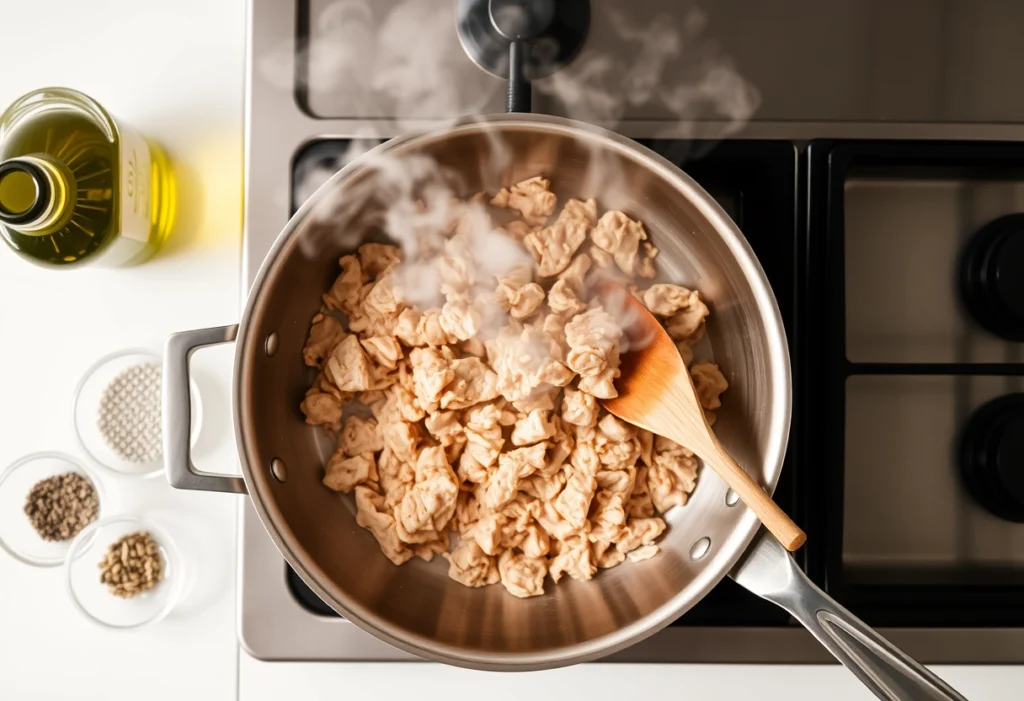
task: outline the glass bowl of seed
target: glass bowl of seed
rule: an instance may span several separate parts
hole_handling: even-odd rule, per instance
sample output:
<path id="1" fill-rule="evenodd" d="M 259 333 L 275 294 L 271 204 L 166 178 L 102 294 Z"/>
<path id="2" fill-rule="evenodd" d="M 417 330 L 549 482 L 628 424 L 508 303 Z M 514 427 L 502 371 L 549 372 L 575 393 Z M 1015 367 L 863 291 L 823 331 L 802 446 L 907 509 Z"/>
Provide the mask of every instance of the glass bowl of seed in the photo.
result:
<path id="1" fill-rule="evenodd" d="M 72 543 L 65 560 L 66 582 L 70 596 L 77 609 L 90 619 L 103 626 L 118 629 L 130 629 L 159 622 L 171 612 L 180 598 L 185 580 L 180 553 L 174 541 L 161 526 L 137 516 L 118 515 L 95 522 L 82 531 Z"/>
<path id="2" fill-rule="evenodd" d="M 145 350 L 131 349 L 113 353 L 98 360 L 87 370 L 77 385 L 72 405 L 73 430 L 80 448 L 93 463 L 120 476 L 154 477 L 163 473 L 162 434 L 162 358 Z M 194 447 L 202 425 L 202 405 L 198 388 L 190 380 L 191 440 Z"/>
<path id="3" fill-rule="evenodd" d="M 26 456 L 11 464 L 0 476 L 0 547 L 18 560 L 34 566 L 50 567 L 59 565 L 64 561 L 73 539 L 107 511 L 108 501 L 94 472 L 70 456 L 54 452 L 42 452 Z"/>

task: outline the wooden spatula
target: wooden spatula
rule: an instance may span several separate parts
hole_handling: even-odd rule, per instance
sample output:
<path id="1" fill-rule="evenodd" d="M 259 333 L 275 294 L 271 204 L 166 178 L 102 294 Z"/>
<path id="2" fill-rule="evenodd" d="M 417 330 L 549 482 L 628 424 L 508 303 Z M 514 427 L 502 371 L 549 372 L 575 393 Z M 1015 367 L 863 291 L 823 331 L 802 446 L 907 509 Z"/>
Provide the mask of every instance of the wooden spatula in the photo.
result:
<path id="1" fill-rule="evenodd" d="M 661 325 L 643 305 L 619 286 L 609 283 L 602 286 L 601 295 L 613 299 L 612 304 L 621 305 L 629 322 L 626 333 L 631 348 L 621 358 L 621 374 L 614 384 L 619 394 L 616 398 L 599 400 L 606 409 L 623 420 L 670 439 L 691 450 L 716 472 L 737 494 L 787 550 L 796 551 L 806 540 L 806 535 L 751 477 L 740 467 L 719 442 L 707 421 L 696 394 L 692 380 L 675 344 Z"/>

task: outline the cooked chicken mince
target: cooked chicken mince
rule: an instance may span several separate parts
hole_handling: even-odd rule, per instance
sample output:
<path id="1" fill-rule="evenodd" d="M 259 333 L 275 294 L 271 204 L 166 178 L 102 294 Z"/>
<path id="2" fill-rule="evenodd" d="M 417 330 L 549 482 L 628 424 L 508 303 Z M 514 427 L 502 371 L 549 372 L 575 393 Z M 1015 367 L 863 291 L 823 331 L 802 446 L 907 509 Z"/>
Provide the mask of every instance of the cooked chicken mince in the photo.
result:
<path id="1" fill-rule="evenodd" d="M 323 308 L 313 319 L 304 353 L 304 363 L 321 371 L 300 406 L 309 424 L 324 427 L 338 443 L 324 470 L 323 484 L 338 492 L 355 493 L 358 524 L 372 532 L 385 556 L 398 566 L 416 556 L 428 561 L 438 554 L 447 559 L 451 578 L 470 588 L 500 583 L 515 597 L 542 595 L 546 578 L 590 580 L 599 569 L 654 557 L 666 522 L 658 515 L 685 504 L 696 483 L 698 461 L 687 448 L 626 424 L 602 409 L 596 399 L 614 397 L 623 333 L 614 315 L 588 293 L 595 280 L 610 277 L 623 281 L 665 325 L 689 366 L 701 402 L 711 421 L 728 384 L 715 363 L 694 360 L 693 345 L 702 337 L 708 310 L 698 291 L 671 284 L 655 284 L 638 291 L 635 281 L 654 279 L 657 253 L 641 223 L 616 210 L 599 215 L 595 200 L 568 199 L 555 217 L 557 202 L 548 180 L 535 176 L 493 196 L 487 211 L 503 222 L 496 229 L 521 244 L 535 261 L 496 278 L 479 279 L 469 233 L 458 218 L 452 222 L 439 257 L 444 305 L 423 310 L 406 303 L 394 272 L 404 259 L 402 249 L 370 242 L 340 259 L 341 273 L 323 298 Z M 503 313 L 500 326 L 485 333 L 480 322 L 498 307 Z M 479 195 L 464 206 L 485 207 Z"/>

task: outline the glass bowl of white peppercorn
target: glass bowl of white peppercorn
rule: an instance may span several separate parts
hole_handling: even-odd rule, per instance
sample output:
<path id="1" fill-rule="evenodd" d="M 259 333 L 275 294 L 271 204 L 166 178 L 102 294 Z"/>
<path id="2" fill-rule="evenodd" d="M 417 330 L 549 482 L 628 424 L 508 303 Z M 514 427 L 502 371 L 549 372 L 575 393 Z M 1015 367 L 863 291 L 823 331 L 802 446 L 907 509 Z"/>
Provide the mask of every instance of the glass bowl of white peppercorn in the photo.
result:
<path id="1" fill-rule="evenodd" d="M 0 548 L 25 564 L 43 567 L 54 567 L 63 562 L 74 537 L 110 510 L 108 499 L 96 474 L 84 464 L 65 454 L 54 452 L 41 452 L 25 456 L 8 466 L 0 476 Z"/>
<path id="2" fill-rule="evenodd" d="M 163 527 L 144 518 L 130 515 L 118 515 L 94 522 L 80 533 L 72 543 L 65 560 L 65 576 L 68 592 L 76 608 L 89 619 L 102 626 L 115 629 L 131 629 L 153 624 L 165 618 L 174 608 L 182 596 L 186 575 L 178 546 Z"/>
<path id="3" fill-rule="evenodd" d="M 162 392 L 162 358 L 145 350 L 132 349 L 113 353 L 100 359 L 87 370 L 76 387 L 72 413 L 74 433 L 82 450 L 92 462 L 119 475 L 151 477 L 161 474 L 163 465 L 161 416 Z M 191 392 L 191 438 L 194 446 L 202 424 L 202 406 L 198 389 L 192 382 Z"/>

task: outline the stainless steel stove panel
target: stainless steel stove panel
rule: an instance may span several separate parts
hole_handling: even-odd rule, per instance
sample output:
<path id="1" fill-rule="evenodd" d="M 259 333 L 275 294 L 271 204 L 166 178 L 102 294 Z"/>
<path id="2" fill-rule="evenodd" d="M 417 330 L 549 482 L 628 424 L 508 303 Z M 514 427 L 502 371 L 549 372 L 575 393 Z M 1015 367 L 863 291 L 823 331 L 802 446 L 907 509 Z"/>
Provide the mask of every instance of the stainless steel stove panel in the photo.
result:
<path id="1" fill-rule="evenodd" d="M 1024 65 L 1024 45 L 1017 30 L 1024 19 L 1024 5 L 1011 0 L 923 0 L 905 3 L 803 0 L 773 8 L 738 0 L 716 0 L 692 6 L 668 0 L 635 0 L 628 5 L 639 21 L 667 11 L 694 23 L 690 29 L 711 44 L 690 43 L 715 56 L 718 46 L 735 58 L 735 65 L 759 90 L 761 105 L 753 121 L 732 136 L 740 138 L 875 138 L 1024 140 L 1024 93 L 1012 89 L 1016 67 Z M 308 6 L 311 45 L 300 41 L 300 11 L 284 0 L 249 0 L 246 118 L 245 225 L 242 279 L 247 290 L 265 254 L 289 216 L 291 162 L 298 148 L 316 138 L 388 137 L 405 131 L 439 126 L 456 111 L 500 110 L 503 85 L 495 78 L 466 70 L 467 98 L 454 108 L 439 99 L 408 113 L 391 113 L 395 103 L 352 89 L 344 74 L 321 66 L 347 51 L 368 52 L 363 37 L 345 29 L 344 20 L 369 16 L 366 26 L 382 20 L 394 2 L 311 1 Z M 248 503 L 241 512 L 239 634 L 242 644 L 256 658 L 282 660 L 400 660 L 409 656 L 373 639 L 345 620 L 317 616 L 300 607 L 287 588 L 283 561 Z M 619 660 L 653 662 L 824 662 L 831 659 L 801 628 L 670 628 L 613 658 Z M 890 629 L 881 631 L 909 653 L 926 662 L 1024 662 L 1024 631 L 1017 629 L 953 629 Z M 711 115 L 684 123 L 650 105 L 625 109 L 616 119 L 591 119 L 633 137 L 686 137 L 727 134 L 738 125 Z M 594 39 L 563 78 L 578 78 L 599 48 L 622 43 L 605 19 L 614 0 L 594 0 Z M 541 84 L 534 107 L 547 112 L 581 116 L 568 101 L 546 96 Z M 455 52 L 453 0 L 416 1 L 452 17 L 445 39 Z M 872 537 L 852 534 L 851 557 L 877 558 Z M 869 398 L 874 390 L 869 386 L 853 397 Z M 454 64 L 469 60 L 451 53 Z"/>
<path id="2" fill-rule="evenodd" d="M 556 75 L 536 82 L 535 110 L 595 121 L 613 113 L 619 121 L 680 121 L 678 107 L 671 107 L 673 92 L 684 87 L 709 89 L 703 70 L 713 63 L 725 73 L 733 69 L 756 89 L 759 121 L 805 122 L 826 121 L 989 123 L 1017 121 L 1024 112 L 1024 93 L 1007 89 L 1001 76 L 1022 57 L 1017 27 L 1024 26 L 1024 5 L 1003 0 L 923 0 L 895 3 L 882 0 L 802 0 L 752 4 L 747 0 L 708 0 L 701 2 L 661 0 L 594 0 L 588 41 L 576 59 Z M 308 90 L 305 103 L 311 115 L 322 118 L 441 119 L 504 109 L 504 84 L 479 70 L 462 49 L 456 34 L 456 0 L 309 0 L 307 49 L 297 75 Z M 646 99 L 625 100 L 627 83 L 649 79 L 662 89 Z M 686 112 L 689 119 L 709 119 L 710 108 Z M 568 86 L 585 86 L 585 95 L 570 94 Z"/>

